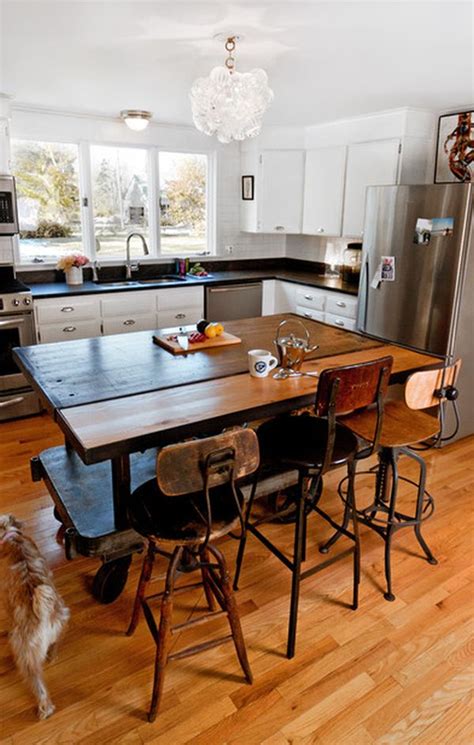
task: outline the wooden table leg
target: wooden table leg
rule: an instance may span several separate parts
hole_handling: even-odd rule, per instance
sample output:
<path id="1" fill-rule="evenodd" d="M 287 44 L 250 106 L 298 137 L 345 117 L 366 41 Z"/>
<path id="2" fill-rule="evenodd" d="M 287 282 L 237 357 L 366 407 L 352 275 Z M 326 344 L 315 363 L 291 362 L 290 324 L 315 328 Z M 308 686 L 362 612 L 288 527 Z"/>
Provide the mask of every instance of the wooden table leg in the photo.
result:
<path id="1" fill-rule="evenodd" d="M 126 512 L 127 501 L 130 495 L 130 459 L 129 455 L 123 455 L 111 460 L 112 472 L 112 481 L 114 508 L 115 529 L 120 530 L 128 527 L 128 522 Z"/>

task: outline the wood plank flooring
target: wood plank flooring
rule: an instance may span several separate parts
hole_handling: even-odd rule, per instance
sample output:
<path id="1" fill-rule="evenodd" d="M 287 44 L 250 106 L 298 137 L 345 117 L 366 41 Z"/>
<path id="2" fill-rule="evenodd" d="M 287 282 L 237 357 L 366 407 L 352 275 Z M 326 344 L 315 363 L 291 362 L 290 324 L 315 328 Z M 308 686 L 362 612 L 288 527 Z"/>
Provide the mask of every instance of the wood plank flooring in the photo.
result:
<path id="1" fill-rule="evenodd" d="M 28 461 L 36 452 L 62 442 L 60 432 L 47 415 L 0 425 L 0 512 L 11 512 L 21 519 L 51 564 L 58 587 L 73 614 L 57 660 L 47 668 L 46 678 L 58 712 L 47 722 L 36 721 L 32 697 L 13 666 L 6 638 L 0 635 L 0 742 L 10 745 L 68 743 L 140 745 L 144 743 L 228 745 L 359 745 L 413 743 L 417 745 L 468 745 L 474 742 L 472 691 L 473 570 L 472 499 L 474 480 L 474 438 L 467 438 L 444 449 L 424 454 L 429 467 L 428 487 L 436 499 L 436 511 L 423 531 L 440 564 L 433 567 L 423 560 L 411 530 L 397 534 L 393 555 L 395 603 L 383 600 L 383 543 L 373 532 L 363 529 L 363 573 L 360 609 L 355 613 L 347 607 L 351 594 L 351 565 L 348 557 L 302 584 L 296 658 L 289 662 L 285 657 L 290 578 L 288 571 L 250 536 L 238 599 L 255 685 L 245 684 L 231 646 L 227 645 L 168 666 L 162 710 L 154 724 L 148 724 L 145 716 L 151 691 L 154 645 L 143 622 L 132 639 L 125 637 L 141 559 L 135 557 L 126 591 L 114 605 L 101 606 L 92 599 L 88 590 L 99 563 L 85 558 L 67 562 L 55 538 L 57 526 L 44 484 L 30 481 Z M 189 619 L 205 607 L 202 591 L 177 597 L 177 620 Z M 215 620 L 215 626 L 199 627 L 177 636 L 173 649 L 196 641 L 209 632 L 217 634 L 225 621 Z M 314 516 L 310 522 L 308 559 L 318 558 L 317 546 L 329 533 Z M 341 512 L 334 490 L 341 474 L 336 472 L 326 479 L 324 502 L 331 515 Z M 269 535 L 288 550 L 292 542 L 292 526 L 268 526 Z M 360 476 L 357 493 L 360 505 L 370 496 L 373 477 Z M 236 542 L 228 538 L 220 543 L 231 565 L 236 554 Z M 416 473 L 411 463 L 402 462 L 402 473 L 412 478 Z M 411 503 L 411 491 L 403 486 L 401 498 L 405 508 Z M 0 610 L 0 633 L 6 619 Z"/>

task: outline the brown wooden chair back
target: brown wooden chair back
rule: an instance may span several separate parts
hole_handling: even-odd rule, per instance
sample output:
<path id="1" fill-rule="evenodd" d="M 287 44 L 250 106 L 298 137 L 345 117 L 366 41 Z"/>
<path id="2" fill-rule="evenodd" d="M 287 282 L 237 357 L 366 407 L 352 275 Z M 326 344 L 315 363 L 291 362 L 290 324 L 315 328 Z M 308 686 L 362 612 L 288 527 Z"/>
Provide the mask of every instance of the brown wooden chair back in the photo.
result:
<path id="1" fill-rule="evenodd" d="M 238 428 L 215 436 L 181 443 L 165 447 L 157 455 L 157 479 L 160 490 L 167 496 L 178 496 L 203 491 L 206 472 L 209 489 L 229 481 L 227 462 L 232 469 L 232 477 L 235 482 L 254 472 L 259 464 L 259 452 L 257 434 L 251 429 Z"/>
<path id="2" fill-rule="evenodd" d="M 404 392 L 406 405 L 412 409 L 424 409 L 437 406 L 446 398 L 446 389 L 450 387 L 454 387 L 458 376 L 462 361 L 459 358 L 455 363 L 446 367 L 438 367 L 434 369 L 424 370 L 414 373 L 407 378 Z"/>
<path id="3" fill-rule="evenodd" d="M 373 361 L 326 369 L 321 372 L 319 379 L 315 408 L 316 416 L 327 417 L 332 409 L 335 415 L 346 414 L 358 409 L 365 408 L 376 403 L 379 396 L 384 397 L 388 386 L 393 360 L 390 355 Z"/>
<path id="4" fill-rule="evenodd" d="M 377 411 L 370 449 L 365 453 L 369 455 L 377 450 L 382 429 L 384 401 L 388 386 L 393 360 L 392 356 L 386 356 L 372 361 L 326 369 L 321 372 L 318 385 L 315 407 L 316 416 L 327 418 L 328 424 L 328 431 L 322 473 L 326 472 L 329 468 L 332 460 L 336 438 L 336 416 L 349 413 L 375 404 Z"/>

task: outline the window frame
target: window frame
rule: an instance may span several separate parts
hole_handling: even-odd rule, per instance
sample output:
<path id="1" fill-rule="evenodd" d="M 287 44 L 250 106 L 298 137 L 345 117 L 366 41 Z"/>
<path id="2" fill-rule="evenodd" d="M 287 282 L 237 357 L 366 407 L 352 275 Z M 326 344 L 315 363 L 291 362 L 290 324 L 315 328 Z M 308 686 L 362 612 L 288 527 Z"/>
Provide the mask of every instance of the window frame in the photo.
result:
<path id="1" fill-rule="evenodd" d="M 145 150 L 147 157 L 147 177 L 149 197 L 148 209 L 149 219 L 149 255 L 139 259 L 143 263 L 161 263 L 173 261 L 181 255 L 165 254 L 161 253 L 161 230 L 158 204 L 160 184 L 159 163 L 159 152 L 198 155 L 206 157 L 206 251 L 188 255 L 191 260 L 215 255 L 217 230 L 216 219 L 216 193 L 217 155 L 216 150 L 208 150 L 179 147 L 163 147 L 138 143 L 91 140 L 79 140 L 65 137 L 57 138 L 12 136 L 12 140 L 76 145 L 78 149 L 78 171 L 81 227 L 84 253 L 92 262 L 98 260 L 102 266 L 122 265 L 125 260 L 125 244 L 123 260 L 121 256 L 102 257 L 96 253 L 92 188 L 91 147 L 98 146 Z M 21 257 L 19 234 L 14 239 L 14 252 L 15 264 L 25 270 L 38 270 L 54 268 L 57 260 L 35 262 L 23 261 Z"/>

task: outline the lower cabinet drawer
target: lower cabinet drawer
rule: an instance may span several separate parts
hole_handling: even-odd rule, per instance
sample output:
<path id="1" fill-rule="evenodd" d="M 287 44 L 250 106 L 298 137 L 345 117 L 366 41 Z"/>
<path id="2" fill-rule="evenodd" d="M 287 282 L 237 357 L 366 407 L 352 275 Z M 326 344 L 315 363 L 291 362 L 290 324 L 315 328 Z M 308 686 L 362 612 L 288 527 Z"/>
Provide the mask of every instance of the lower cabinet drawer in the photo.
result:
<path id="1" fill-rule="evenodd" d="M 132 314 L 116 318 L 103 318 L 103 333 L 104 335 L 125 333 L 130 332 L 146 330 L 154 330 L 157 326 L 156 314 L 141 315 Z"/>
<path id="2" fill-rule="evenodd" d="M 356 326 L 356 322 L 355 319 L 343 317 L 328 313 L 325 313 L 325 321 L 326 323 L 337 327 L 344 328 L 351 331 L 355 330 Z"/>
<path id="3" fill-rule="evenodd" d="M 197 323 L 202 317 L 202 308 L 193 306 L 179 309 L 167 310 L 160 310 L 158 313 L 158 326 L 159 328 L 193 324 Z"/>
<path id="4" fill-rule="evenodd" d="M 100 319 L 85 321 L 72 321 L 68 323 L 56 324 L 40 325 L 39 330 L 39 339 L 40 343 L 47 343 L 61 341 L 66 341 L 76 339 L 96 337 L 101 335 L 101 324 Z"/>
<path id="5" fill-rule="evenodd" d="M 311 308 L 315 310 L 324 311 L 325 307 L 326 293 L 311 288 L 303 289 L 298 288 L 295 294 L 296 306 L 302 306 Z"/>
<path id="6" fill-rule="evenodd" d="M 301 316 L 317 321 L 324 322 L 325 318 L 324 312 L 301 306 L 296 306 L 296 313 Z"/>
<path id="7" fill-rule="evenodd" d="M 100 301 L 98 297 L 84 296 L 65 296 L 67 297 L 34 300 L 34 305 L 36 309 L 37 319 L 39 324 L 54 324 L 73 325 L 76 320 L 93 320 L 100 316 Z"/>
<path id="8" fill-rule="evenodd" d="M 326 302 L 326 312 L 333 315 L 342 316 L 355 319 L 356 317 L 357 301 L 356 297 L 347 296 L 335 294 L 334 295 L 328 294 Z"/>
<path id="9" fill-rule="evenodd" d="M 158 311 L 170 311 L 174 309 L 178 310 L 183 307 L 189 308 L 196 307 L 202 310 L 204 294 L 204 289 L 202 285 L 190 287 L 190 286 L 161 289 L 157 292 L 156 302 Z"/>

